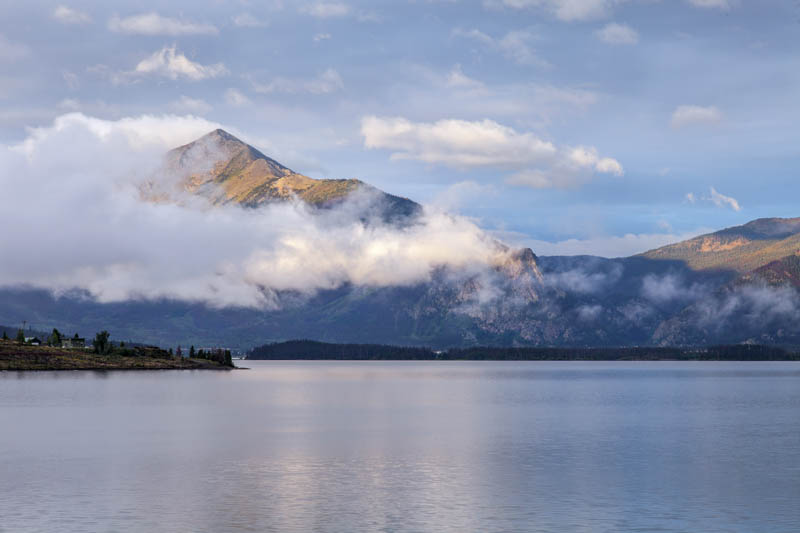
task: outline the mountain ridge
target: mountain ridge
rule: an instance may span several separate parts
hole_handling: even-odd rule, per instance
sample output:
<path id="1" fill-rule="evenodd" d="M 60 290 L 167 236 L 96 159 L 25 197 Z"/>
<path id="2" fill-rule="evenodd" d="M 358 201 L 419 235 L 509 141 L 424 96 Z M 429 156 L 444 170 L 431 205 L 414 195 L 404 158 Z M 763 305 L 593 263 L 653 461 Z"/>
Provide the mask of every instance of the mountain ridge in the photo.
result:
<path id="1" fill-rule="evenodd" d="M 358 179 L 314 179 L 294 171 L 222 129 L 218 128 L 191 142 L 173 149 L 166 153 L 163 172 L 177 179 L 177 186 L 184 191 L 205 197 L 214 205 L 237 204 L 247 207 L 256 207 L 270 203 L 290 200 L 296 198 L 315 208 L 326 208 L 339 204 L 355 193 L 360 192 L 373 195 L 382 208 L 384 219 L 397 219 L 413 216 L 420 213 L 422 207 L 410 199 L 386 193 Z"/>

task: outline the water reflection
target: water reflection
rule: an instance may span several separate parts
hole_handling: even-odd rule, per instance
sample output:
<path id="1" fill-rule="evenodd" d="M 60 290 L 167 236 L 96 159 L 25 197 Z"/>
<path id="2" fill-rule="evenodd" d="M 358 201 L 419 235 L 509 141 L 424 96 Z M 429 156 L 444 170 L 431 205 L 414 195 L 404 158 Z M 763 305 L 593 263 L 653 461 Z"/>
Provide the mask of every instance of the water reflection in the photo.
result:
<path id="1" fill-rule="evenodd" d="M 789 363 L 249 363 L 251 370 L 238 372 L 145 372 L 0 374 L 0 531 L 593 531 L 793 531 L 800 522 L 796 499 L 800 494 L 800 365 Z"/>

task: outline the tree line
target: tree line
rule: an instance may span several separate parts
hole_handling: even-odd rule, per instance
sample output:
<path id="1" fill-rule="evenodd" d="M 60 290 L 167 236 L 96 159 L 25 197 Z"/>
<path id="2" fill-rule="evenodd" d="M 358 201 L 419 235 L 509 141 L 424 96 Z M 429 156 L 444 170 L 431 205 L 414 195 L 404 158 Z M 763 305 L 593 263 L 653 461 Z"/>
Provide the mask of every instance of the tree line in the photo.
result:
<path id="1" fill-rule="evenodd" d="M 435 351 L 429 348 L 371 344 L 350 344 L 328 343 L 306 340 L 293 340 L 284 342 L 267 344 L 254 348 L 248 352 L 247 359 L 258 360 L 469 360 L 518 361 L 547 360 L 606 361 L 644 360 L 671 360 L 690 361 L 694 360 L 739 361 L 779 361 L 800 360 L 800 353 L 775 346 L 751 345 L 724 345 L 704 347 L 642 347 L 604 348 L 490 347 L 454 348 L 444 351 Z"/>

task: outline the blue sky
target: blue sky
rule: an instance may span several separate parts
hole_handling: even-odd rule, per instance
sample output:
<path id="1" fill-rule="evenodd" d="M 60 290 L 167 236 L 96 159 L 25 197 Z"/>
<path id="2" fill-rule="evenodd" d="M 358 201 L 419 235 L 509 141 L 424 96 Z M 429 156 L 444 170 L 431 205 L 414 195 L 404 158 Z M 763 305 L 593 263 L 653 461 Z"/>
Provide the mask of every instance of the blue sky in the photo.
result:
<path id="1" fill-rule="evenodd" d="M 390 192 L 466 214 L 510 242 L 529 245 L 539 254 L 590 253 L 611 256 L 637 252 L 687 236 L 768 216 L 797 216 L 800 104 L 800 5 L 796 1 L 694 0 L 534 0 L 343 2 L 229 1 L 203 2 L 0 2 L 0 144 L 22 142 L 31 127 L 48 126 L 58 115 L 73 112 L 112 121 L 144 115 L 196 115 L 223 126 L 295 170 L 315 177 L 357 177 Z"/>

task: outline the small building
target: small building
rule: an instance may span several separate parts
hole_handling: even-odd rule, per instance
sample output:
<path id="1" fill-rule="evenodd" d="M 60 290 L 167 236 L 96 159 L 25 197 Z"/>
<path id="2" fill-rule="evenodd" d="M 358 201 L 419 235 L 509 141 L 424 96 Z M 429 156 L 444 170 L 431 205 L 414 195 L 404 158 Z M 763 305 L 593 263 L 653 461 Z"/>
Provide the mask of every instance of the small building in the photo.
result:
<path id="1" fill-rule="evenodd" d="M 34 346 L 40 346 L 41 344 L 41 340 L 37 337 L 25 337 L 25 344 L 28 344 Z"/>
<path id="2" fill-rule="evenodd" d="M 61 343 L 61 348 L 72 349 L 83 349 L 86 345 L 85 338 L 78 337 L 77 333 L 73 338 L 67 337 L 62 338 Z"/>

